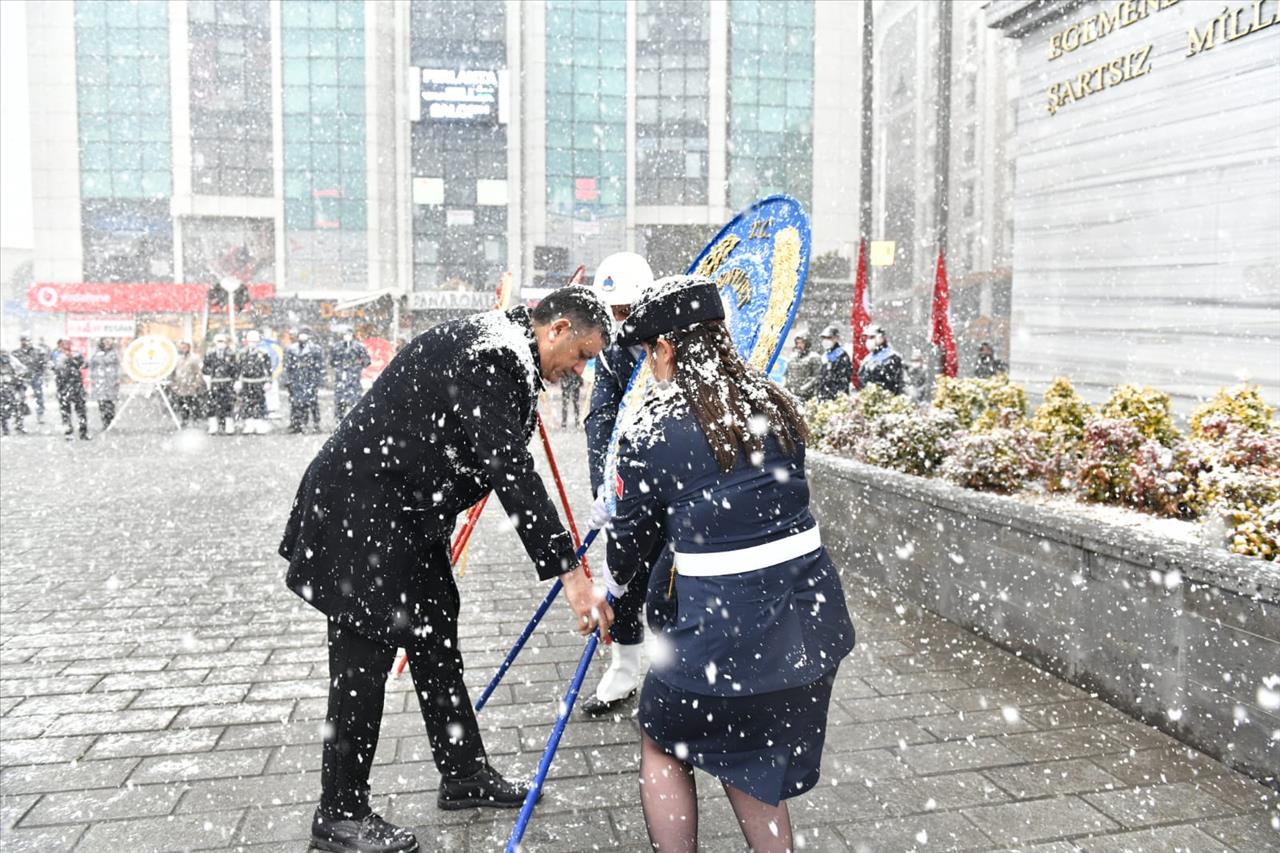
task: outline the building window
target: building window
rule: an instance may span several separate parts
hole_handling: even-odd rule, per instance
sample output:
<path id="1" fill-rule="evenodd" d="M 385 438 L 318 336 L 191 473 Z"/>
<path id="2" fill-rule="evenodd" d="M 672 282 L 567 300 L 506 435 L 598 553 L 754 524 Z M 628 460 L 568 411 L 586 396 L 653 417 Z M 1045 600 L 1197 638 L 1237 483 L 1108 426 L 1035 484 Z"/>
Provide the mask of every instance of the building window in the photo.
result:
<path id="1" fill-rule="evenodd" d="M 740 208 L 769 193 L 785 192 L 809 205 L 813 187 L 813 3 L 809 0 L 786 2 L 734 2 L 729 5 L 729 193 L 731 207 Z"/>
<path id="2" fill-rule="evenodd" d="M 708 119 L 709 113 L 709 4 L 703 0 L 640 0 L 637 10 L 636 129 L 637 201 L 642 204 L 705 204 L 707 200 Z"/>
<path id="3" fill-rule="evenodd" d="M 76 0 L 75 9 L 76 72 L 82 199 L 160 199 L 172 194 L 172 163 L 170 114 L 168 6 L 163 0 L 138 0 L 128 3 L 109 3 L 102 0 Z"/>
<path id="4" fill-rule="evenodd" d="M 190 54 L 190 110 L 192 145 L 192 186 L 196 194 L 240 196 L 271 196 L 273 191 L 272 144 L 270 15 L 268 0 L 190 0 L 188 11 Z"/>
<path id="5" fill-rule="evenodd" d="M 546 178 L 548 210 L 560 216 L 590 219 L 597 215 L 619 215 L 626 202 L 626 12 L 624 0 L 548 0 L 546 18 Z"/>
<path id="6" fill-rule="evenodd" d="M 283 126 L 285 220 L 289 262 L 287 268 L 291 286 L 306 288 L 362 287 L 367 277 L 367 229 L 364 5 L 358 0 L 333 0 L 329 2 L 282 0 Z"/>
<path id="7" fill-rule="evenodd" d="M 413 289 L 492 290 L 507 267 L 507 131 L 495 111 L 471 118 L 431 118 L 424 104 L 421 119 L 411 126 L 411 167 L 422 191 L 415 200 L 413 220 Z M 506 10 L 502 0 L 472 0 L 464 5 L 452 0 L 414 0 L 410 8 L 410 63 L 421 69 L 499 73 L 506 68 Z"/>

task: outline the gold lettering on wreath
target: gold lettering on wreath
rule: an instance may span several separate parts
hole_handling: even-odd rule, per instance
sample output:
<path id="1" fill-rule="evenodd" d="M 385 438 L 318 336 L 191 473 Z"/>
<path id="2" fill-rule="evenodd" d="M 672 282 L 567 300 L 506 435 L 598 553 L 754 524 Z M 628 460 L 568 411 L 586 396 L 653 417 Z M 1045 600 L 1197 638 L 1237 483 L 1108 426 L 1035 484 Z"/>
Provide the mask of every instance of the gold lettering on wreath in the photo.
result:
<path id="1" fill-rule="evenodd" d="M 695 274 L 699 276 L 710 277 L 715 273 L 740 242 L 740 238 L 731 234 L 724 237 L 703 259 L 695 270 Z"/>
<path id="2" fill-rule="evenodd" d="M 718 288 L 730 287 L 736 295 L 739 309 L 751 301 L 751 281 L 748 274 L 740 268 L 731 268 L 722 273 L 715 281 Z"/>

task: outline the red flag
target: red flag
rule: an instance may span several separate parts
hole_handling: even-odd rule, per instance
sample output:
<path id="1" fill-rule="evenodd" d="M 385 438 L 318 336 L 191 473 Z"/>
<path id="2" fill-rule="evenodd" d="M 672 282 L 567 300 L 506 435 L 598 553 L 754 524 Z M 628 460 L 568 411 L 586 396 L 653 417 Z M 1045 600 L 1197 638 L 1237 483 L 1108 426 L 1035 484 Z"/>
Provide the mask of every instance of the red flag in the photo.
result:
<path id="1" fill-rule="evenodd" d="M 942 350 L 942 364 L 944 375 L 955 378 L 958 372 L 958 361 L 956 347 L 949 320 L 949 289 L 943 255 L 940 250 L 938 257 L 933 295 L 930 340 L 934 347 Z"/>
<path id="2" fill-rule="evenodd" d="M 863 335 L 864 330 L 871 322 L 871 309 L 868 291 L 868 273 L 865 241 L 860 241 L 859 253 L 856 273 L 851 321 L 853 333 L 851 344 L 852 374 L 852 382 L 855 388 L 860 388 L 858 377 L 859 367 L 862 362 L 869 354 Z"/>

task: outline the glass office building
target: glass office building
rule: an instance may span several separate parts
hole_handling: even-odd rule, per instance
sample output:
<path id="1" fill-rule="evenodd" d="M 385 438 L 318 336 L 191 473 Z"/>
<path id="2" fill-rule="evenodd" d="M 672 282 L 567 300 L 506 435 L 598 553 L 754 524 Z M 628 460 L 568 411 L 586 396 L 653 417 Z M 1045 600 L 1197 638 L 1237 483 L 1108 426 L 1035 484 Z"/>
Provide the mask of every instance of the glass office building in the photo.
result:
<path id="1" fill-rule="evenodd" d="M 705 240 L 739 208 L 767 192 L 790 192 L 813 211 L 816 251 L 849 251 L 856 235 L 848 217 L 856 191 L 856 113 L 849 104 L 848 47 L 857 42 L 857 18 L 839 4 L 730 0 L 409 0 L 393 3 L 332 0 L 191 0 L 185 3 L 36 0 L 28 22 L 33 54 L 76 68 L 69 84 L 56 76 L 32 82 L 51 111 L 70 109 L 75 122 L 42 121 L 33 131 L 45 172 L 73 179 L 75 190 L 50 192 L 37 208 L 37 230 L 78 235 L 36 247 L 37 277 L 49 280 L 215 282 L 233 269 L 276 284 L 279 293 L 324 296 L 360 291 L 489 293 L 507 270 L 525 287 L 556 284 L 579 262 L 591 269 L 607 253 L 626 249 L 648 254 L 659 274 L 682 271 Z M 824 179 L 815 182 L 814 162 L 824 158 Z"/>

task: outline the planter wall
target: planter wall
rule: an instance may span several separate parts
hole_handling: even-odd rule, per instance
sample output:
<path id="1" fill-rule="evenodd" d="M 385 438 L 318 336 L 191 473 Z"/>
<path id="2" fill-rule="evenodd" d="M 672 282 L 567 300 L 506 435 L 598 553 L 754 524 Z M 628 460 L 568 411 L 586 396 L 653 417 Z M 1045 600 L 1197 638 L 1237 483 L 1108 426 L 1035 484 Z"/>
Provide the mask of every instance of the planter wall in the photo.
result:
<path id="1" fill-rule="evenodd" d="M 807 469 L 814 510 L 833 558 L 841 568 L 885 585 L 934 612 L 1015 651 L 1045 669 L 1100 696 L 1113 705 L 1248 774 L 1275 786 L 1280 772 L 1280 716 L 1271 697 L 1280 694 L 1280 566 L 1192 544 L 1173 542 L 1119 524 L 1111 525 L 1066 507 L 1047 507 L 1010 497 L 984 494 L 819 453 L 808 454 Z"/>

